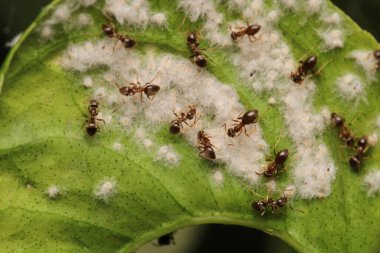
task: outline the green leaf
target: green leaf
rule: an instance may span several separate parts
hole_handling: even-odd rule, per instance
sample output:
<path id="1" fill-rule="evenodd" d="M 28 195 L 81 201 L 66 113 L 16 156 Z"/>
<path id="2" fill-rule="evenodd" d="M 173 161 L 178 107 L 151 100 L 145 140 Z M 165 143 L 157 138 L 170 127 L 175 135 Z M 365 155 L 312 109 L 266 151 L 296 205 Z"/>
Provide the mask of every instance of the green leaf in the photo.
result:
<path id="1" fill-rule="evenodd" d="M 93 91 L 81 85 L 84 76 L 92 76 L 95 82 L 105 82 L 100 76 L 109 69 L 104 66 L 96 66 L 83 72 L 64 69 L 59 61 L 71 44 L 104 39 L 100 26 L 108 21 L 101 11 L 103 3 L 97 3 L 93 6 L 77 8 L 68 20 L 52 26 L 55 35 L 47 41 L 41 38 L 41 28 L 63 1 L 53 1 L 25 32 L 20 40 L 12 49 L 0 72 L 0 171 L 0 211 L 0 252 L 132 252 L 142 245 L 164 234 L 187 226 L 209 223 L 234 224 L 256 228 L 282 239 L 301 252 L 373 252 L 379 244 L 380 198 L 368 197 L 362 181 L 366 173 L 379 164 L 375 159 L 365 160 L 361 173 L 354 173 L 347 164 L 348 156 L 354 152 L 343 147 L 335 128 L 326 127 L 320 140 L 326 143 L 337 168 L 331 194 L 326 197 L 303 199 L 298 195 L 285 207 L 275 214 L 268 212 L 263 217 L 251 209 L 251 202 L 260 198 L 247 191 L 247 182 L 229 172 L 226 164 L 206 161 L 198 156 L 197 150 L 182 136 L 173 136 L 168 133 L 169 122 L 151 126 L 147 137 L 157 146 L 147 150 L 135 136 L 135 129 L 144 124 L 144 118 L 138 119 L 126 129 L 114 122 L 90 138 L 82 127 L 89 99 Z M 326 105 L 333 111 L 341 112 L 359 136 L 375 131 L 375 121 L 380 112 L 378 97 L 380 93 L 380 81 L 371 81 L 350 57 L 353 50 L 373 50 L 380 47 L 372 36 L 359 28 L 356 24 L 328 2 L 322 14 L 305 14 L 302 4 L 297 11 L 283 9 L 277 28 L 296 59 L 302 59 L 304 54 L 314 52 L 321 63 L 333 60 L 318 77 L 310 77 L 317 85 L 312 104 L 317 111 Z M 234 65 L 230 56 L 239 50 L 233 46 L 223 48 L 203 39 L 202 46 L 206 47 L 209 61 L 207 71 L 221 82 L 233 86 L 245 108 L 258 108 L 261 115 L 259 121 L 264 139 L 273 147 L 285 122 L 281 106 L 271 106 L 267 102 L 272 93 L 253 91 L 240 76 L 241 69 Z M 137 47 L 129 50 L 142 58 L 149 54 L 172 54 L 187 61 L 190 54 L 186 44 L 184 31 L 200 30 L 205 20 L 201 19 L 193 23 L 186 19 L 181 27 L 184 14 L 172 0 L 150 1 L 151 12 L 164 12 L 168 16 L 167 30 L 149 25 L 146 29 L 117 25 L 120 32 L 128 34 L 138 41 Z M 338 12 L 342 20 L 340 28 L 346 32 L 344 47 L 324 51 L 319 33 L 325 25 L 319 17 L 330 11 Z M 335 86 L 337 78 L 347 73 L 353 73 L 366 82 L 365 97 L 352 105 Z M 156 159 L 157 147 L 169 144 L 181 158 L 176 167 Z M 292 171 L 297 157 L 291 157 L 287 164 L 287 171 L 276 177 L 278 189 L 275 197 L 279 196 L 281 187 L 294 183 Z M 96 197 L 96 189 L 104 180 L 115 183 L 112 196 L 106 198 Z M 239 11 L 230 11 L 223 0 L 216 9 L 224 15 L 227 22 L 242 18 Z M 89 14 L 95 23 L 80 29 L 77 22 L 79 12 Z M 295 152 L 296 144 L 284 133 L 280 146 L 289 148 L 291 154 Z M 46 190 L 56 184 L 61 192 L 56 198 L 48 198 Z M 225 181 L 219 186 L 213 179 L 214 171 L 221 171 Z M 266 181 L 263 177 L 254 190 L 266 195 L 265 185 Z M 380 149 L 376 147 L 370 150 L 369 157 L 376 158 L 380 153 Z M 111 147 L 116 141 L 124 147 L 120 152 Z M 276 4 L 268 1 L 266 7 L 268 13 Z M 106 89 L 116 89 L 110 81 Z M 115 48 L 115 54 L 125 49 Z M 304 212 L 290 209 L 289 205 Z M 101 111 L 107 106 L 100 104 Z M 144 76 L 144 81 L 153 77 Z M 203 115 L 207 119 L 213 115 Z M 243 133 L 239 138 L 247 138 Z"/>

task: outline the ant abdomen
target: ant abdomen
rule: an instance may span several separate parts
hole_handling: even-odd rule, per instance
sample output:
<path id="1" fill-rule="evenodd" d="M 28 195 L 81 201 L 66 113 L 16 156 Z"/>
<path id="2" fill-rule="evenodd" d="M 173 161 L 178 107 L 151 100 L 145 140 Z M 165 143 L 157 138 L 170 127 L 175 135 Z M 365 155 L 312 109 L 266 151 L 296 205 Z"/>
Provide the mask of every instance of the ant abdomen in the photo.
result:
<path id="1" fill-rule="evenodd" d="M 317 62 L 317 57 L 315 56 L 309 56 L 311 57 L 307 58 L 303 65 L 304 65 L 305 70 L 311 70 L 316 66 Z"/>
<path id="2" fill-rule="evenodd" d="M 178 134 L 180 132 L 181 128 L 180 124 L 178 123 L 174 123 L 170 126 L 169 130 L 171 134 Z"/>
<path id="3" fill-rule="evenodd" d="M 215 152 L 212 147 L 206 147 L 203 151 L 203 156 L 207 159 L 211 160 L 215 160 L 216 159 L 216 155 Z"/>
<path id="4" fill-rule="evenodd" d="M 284 164 L 288 157 L 288 149 L 283 149 L 285 150 L 282 150 L 278 153 L 277 154 L 275 158 L 275 162 L 278 164 Z"/>
<path id="5" fill-rule="evenodd" d="M 129 49 L 127 48 L 132 48 L 134 47 L 136 43 L 133 39 L 127 38 L 123 38 L 122 40 L 121 38 L 122 45 L 123 43 L 124 48 Z"/>
<path id="6" fill-rule="evenodd" d="M 255 110 L 248 111 L 245 113 L 241 119 L 242 119 L 242 123 L 245 125 L 252 124 L 252 123 L 256 123 L 258 116 L 258 110 L 254 109 Z"/>
<path id="7" fill-rule="evenodd" d="M 91 122 L 91 123 L 88 124 L 86 128 L 86 131 L 89 136 L 91 136 L 95 135 L 98 129 L 97 130 L 97 126 L 96 123 Z"/>
<path id="8" fill-rule="evenodd" d="M 160 86 L 152 84 L 145 86 L 144 91 L 145 95 L 149 98 L 151 97 L 149 96 L 153 96 L 160 90 Z"/>
<path id="9" fill-rule="evenodd" d="M 249 25 L 246 29 L 246 34 L 249 35 L 253 36 L 254 35 L 260 31 L 261 27 L 260 25 Z"/>

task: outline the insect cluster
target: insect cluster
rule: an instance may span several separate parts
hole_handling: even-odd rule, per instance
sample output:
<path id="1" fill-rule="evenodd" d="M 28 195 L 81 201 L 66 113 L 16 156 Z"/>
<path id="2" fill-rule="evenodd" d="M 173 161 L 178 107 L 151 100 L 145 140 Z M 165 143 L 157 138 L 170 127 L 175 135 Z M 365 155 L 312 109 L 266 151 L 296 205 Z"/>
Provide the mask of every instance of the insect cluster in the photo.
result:
<path id="1" fill-rule="evenodd" d="M 362 162 L 369 148 L 368 137 L 364 136 L 359 138 L 354 136 L 352 131 L 349 129 L 345 123 L 345 119 L 337 114 L 333 112 L 331 115 L 331 122 L 333 126 L 339 128 L 339 137 L 344 141 L 346 146 L 351 149 L 355 149 L 355 154 L 349 158 L 349 165 L 355 172 L 359 172 L 361 167 Z M 356 141 L 356 146 L 355 144 Z"/>
<path id="2" fill-rule="evenodd" d="M 331 113 L 331 119 L 332 125 L 339 129 L 339 137 L 344 141 L 346 146 L 350 148 L 355 149 L 355 153 L 349 158 L 349 164 L 355 171 L 359 171 L 363 160 L 369 148 L 368 139 L 366 136 L 359 138 L 355 137 L 352 132 L 345 123 L 344 119 L 335 113 Z M 135 82 L 130 82 L 125 86 L 115 83 L 121 95 L 128 97 L 140 94 L 140 100 L 143 101 L 143 94 L 151 101 L 160 90 L 160 86 L 153 83 L 155 76 L 152 80 L 142 85 L 138 80 Z M 176 135 L 181 133 L 185 127 L 194 127 L 200 117 L 195 105 L 188 105 L 188 110 L 179 113 L 173 112 L 175 118 L 169 124 L 169 133 Z M 247 126 L 258 122 L 259 111 L 255 109 L 246 111 L 242 116 L 233 119 L 232 125 L 228 127 L 224 124 L 225 131 L 228 137 L 233 138 L 237 138 L 243 133 L 248 136 L 247 130 Z M 302 84 L 307 77 L 318 75 L 323 67 L 315 72 L 314 70 L 318 62 L 317 56 L 313 55 L 301 61 L 295 72 L 290 72 L 290 79 L 295 83 Z M 274 151 L 274 158 L 266 161 L 269 162 L 258 175 L 262 175 L 266 178 L 273 178 L 279 173 L 285 171 L 285 164 L 289 155 L 289 151 L 286 147 L 278 152 Z M 200 68 L 207 68 L 207 58 L 200 46 L 200 35 L 194 31 L 187 34 L 186 43 L 192 54 L 190 57 L 191 62 Z M 252 209 L 263 215 L 269 210 L 274 212 L 283 207 L 288 203 L 288 197 L 285 195 L 276 199 L 269 197 L 256 201 L 252 202 Z M 212 143 L 212 136 L 208 135 L 205 130 L 199 130 L 196 137 L 200 156 L 208 160 L 215 160 L 217 156 L 215 151 L 216 147 Z M 120 42 L 126 50 L 133 48 L 137 42 L 129 36 L 120 34 L 115 27 L 109 25 L 103 24 L 101 28 L 104 34 L 108 37 L 117 39 L 115 45 Z M 230 37 L 234 42 L 246 35 L 252 43 L 258 40 L 255 36 L 261 30 L 261 26 L 256 24 L 250 25 L 248 22 L 246 27 L 238 27 L 233 31 L 231 30 Z M 88 107 L 88 115 L 86 132 L 89 136 L 93 136 L 99 129 L 96 120 L 102 120 L 96 118 L 99 112 L 99 105 L 98 101 L 93 99 Z M 174 243 L 173 234 L 168 234 L 159 239 L 159 245 L 165 245 Z M 380 49 L 373 52 L 377 62 L 376 69 L 380 70 Z"/>

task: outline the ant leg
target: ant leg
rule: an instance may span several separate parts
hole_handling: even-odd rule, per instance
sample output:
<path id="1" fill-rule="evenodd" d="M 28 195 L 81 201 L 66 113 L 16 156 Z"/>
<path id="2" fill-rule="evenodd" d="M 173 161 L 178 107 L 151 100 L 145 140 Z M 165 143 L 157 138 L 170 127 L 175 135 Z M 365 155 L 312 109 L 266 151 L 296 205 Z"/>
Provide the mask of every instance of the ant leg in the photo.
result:
<path id="1" fill-rule="evenodd" d="M 106 123 L 104 119 L 96 119 L 96 120 L 104 122 L 103 123 L 103 124 L 107 124 Z"/>
<path id="2" fill-rule="evenodd" d="M 223 127 L 224 126 L 226 132 L 227 130 L 227 126 L 225 122 L 222 126 Z"/>
<path id="3" fill-rule="evenodd" d="M 193 123 L 190 127 L 193 127 L 200 118 L 201 116 L 200 114 L 198 118 L 197 119 L 196 115 Z"/>
<path id="4" fill-rule="evenodd" d="M 88 123 L 87 119 L 86 121 L 84 121 L 81 127 L 81 130 L 83 128 L 86 123 Z"/>
<path id="5" fill-rule="evenodd" d="M 120 41 L 118 40 L 117 39 L 113 46 L 112 55 L 114 52 L 116 44 Z"/>
<path id="6" fill-rule="evenodd" d="M 249 188 L 247 188 L 248 191 L 253 194 L 263 199 L 264 199 L 264 197 L 256 192 Z"/>
<path id="7" fill-rule="evenodd" d="M 245 126 L 243 126 L 245 135 L 249 137 L 248 133 L 247 135 L 247 130 Z"/>

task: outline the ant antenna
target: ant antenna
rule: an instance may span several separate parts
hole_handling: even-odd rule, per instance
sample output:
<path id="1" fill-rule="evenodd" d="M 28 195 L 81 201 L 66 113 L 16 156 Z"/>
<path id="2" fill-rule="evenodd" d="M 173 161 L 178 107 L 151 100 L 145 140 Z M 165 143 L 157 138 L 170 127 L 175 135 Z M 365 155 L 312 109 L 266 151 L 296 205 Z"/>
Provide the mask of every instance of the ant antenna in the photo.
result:
<path id="1" fill-rule="evenodd" d="M 247 188 L 248 191 L 253 194 L 263 199 L 265 199 L 265 197 L 264 197 L 258 193 L 249 188 Z"/>
<path id="2" fill-rule="evenodd" d="M 305 212 L 299 209 L 294 208 L 293 206 L 289 205 L 290 208 L 296 211 L 300 212 L 304 214 Z"/>
<path id="3" fill-rule="evenodd" d="M 158 75 L 158 71 L 155 76 L 154 76 L 152 80 L 144 84 L 150 84 L 155 80 Z"/>
<path id="4" fill-rule="evenodd" d="M 331 59 L 324 64 L 319 68 L 315 74 L 312 75 L 319 75 L 326 66 L 334 60 L 334 58 Z"/>
<path id="5" fill-rule="evenodd" d="M 284 127 L 282 127 L 280 134 L 278 137 L 276 142 L 274 146 L 274 151 L 279 142 L 282 136 L 284 131 Z"/>

